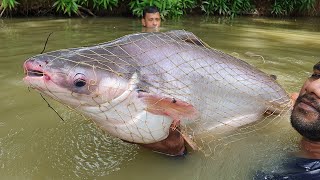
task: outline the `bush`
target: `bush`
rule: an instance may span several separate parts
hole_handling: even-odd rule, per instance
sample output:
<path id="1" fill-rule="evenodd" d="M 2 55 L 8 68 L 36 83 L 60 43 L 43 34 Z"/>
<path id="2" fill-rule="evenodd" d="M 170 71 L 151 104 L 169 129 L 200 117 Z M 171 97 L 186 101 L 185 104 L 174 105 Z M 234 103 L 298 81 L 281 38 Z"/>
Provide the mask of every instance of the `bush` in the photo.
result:
<path id="1" fill-rule="evenodd" d="M 56 0 L 56 1 L 53 5 L 53 7 L 56 7 L 56 11 L 58 12 L 61 11 L 65 14 L 68 14 L 70 17 L 72 13 L 74 13 L 80 15 L 79 8 L 84 9 L 91 14 L 93 13 L 88 9 L 94 8 L 93 9 L 106 9 L 112 10 L 112 8 L 117 6 L 118 4 L 118 0 Z"/>
<path id="2" fill-rule="evenodd" d="M 207 15 L 216 15 L 214 14 L 221 15 L 225 15 L 232 16 L 232 17 L 238 14 L 241 14 L 250 12 L 253 10 L 253 6 L 251 1 L 249 0 L 204 0 L 206 1 L 202 1 L 201 8 L 202 11 Z"/>
<path id="3" fill-rule="evenodd" d="M 276 16 L 284 16 L 300 13 L 300 14 L 307 13 L 314 8 L 315 2 L 315 0 L 275 0 L 272 6 L 271 13 L 272 14 Z"/>
<path id="4" fill-rule="evenodd" d="M 17 4 L 20 4 L 15 0 L 2 0 L 0 8 L 1 14 L 0 12 L 0 17 L 1 17 L 6 9 L 12 10 Z"/>
<path id="5" fill-rule="evenodd" d="M 49 0 L 45 2 L 41 8 L 48 9 L 43 11 L 51 14 L 51 6 L 47 4 L 52 4 L 56 12 L 65 14 L 69 16 L 75 14 L 82 17 L 82 12 L 94 16 L 95 16 L 91 11 L 100 13 L 105 12 L 109 13 L 122 2 L 123 4 L 119 7 L 123 9 L 128 13 L 131 13 L 136 16 L 141 17 L 145 6 L 154 6 L 158 7 L 162 19 L 167 18 L 178 18 L 194 10 L 196 10 L 198 14 L 200 9 L 206 15 L 212 15 L 233 16 L 253 12 L 255 2 L 258 8 L 260 4 L 264 14 L 271 14 L 275 16 L 311 15 L 311 12 L 316 12 L 314 7 L 320 0 L 270 0 L 266 1 L 250 0 Z M 32 1 L 22 0 L 0 0 L 0 18 L 4 13 L 8 14 L 13 12 L 18 14 L 20 13 L 24 15 L 29 13 L 27 12 L 34 8 L 29 8 L 28 3 L 32 6 L 38 3 L 29 3 Z M 20 1 L 22 8 L 16 8 Z M 113 12 L 117 13 L 118 8 Z M 42 0 L 36 0 L 40 2 Z"/>
<path id="6" fill-rule="evenodd" d="M 63 11 L 64 15 L 65 14 L 67 13 L 70 17 L 72 12 L 78 14 L 78 6 L 80 6 L 76 3 L 78 3 L 78 0 L 57 0 L 53 5 L 53 7 L 56 7 L 56 11 Z"/>
<path id="7" fill-rule="evenodd" d="M 154 6 L 158 8 L 160 12 L 161 18 L 163 19 L 166 17 L 172 18 L 176 18 L 180 17 L 188 12 L 194 8 L 196 4 L 196 0 L 134 0 L 129 3 L 130 8 L 132 11 L 133 15 L 140 17 L 142 17 L 143 13 L 143 9 L 147 6 Z"/>

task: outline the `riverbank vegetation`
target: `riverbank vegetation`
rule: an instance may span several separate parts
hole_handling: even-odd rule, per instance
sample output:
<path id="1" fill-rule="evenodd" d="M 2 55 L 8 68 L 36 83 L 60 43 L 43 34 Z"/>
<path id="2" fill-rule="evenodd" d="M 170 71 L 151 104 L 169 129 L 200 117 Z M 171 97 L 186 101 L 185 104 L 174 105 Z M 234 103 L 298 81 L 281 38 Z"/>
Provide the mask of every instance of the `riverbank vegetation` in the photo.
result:
<path id="1" fill-rule="evenodd" d="M 146 6 L 155 6 L 159 8 L 161 13 L 161 18 L 178 18 L 182 16 L 191 14 L 208 15 L 232 16 L 241 15 L 254 15 L 277 16 L 316 16 L 320 14 L 320 0 L 34 0 L 30 1 L 26 0 L 0 0 L 0 17 L 25 16 L 79 16 L 83 17 L 90 16 L 107 16 L 111 15 L 124 16 L 134 16 L 141 17 L 143 8 Z"/>

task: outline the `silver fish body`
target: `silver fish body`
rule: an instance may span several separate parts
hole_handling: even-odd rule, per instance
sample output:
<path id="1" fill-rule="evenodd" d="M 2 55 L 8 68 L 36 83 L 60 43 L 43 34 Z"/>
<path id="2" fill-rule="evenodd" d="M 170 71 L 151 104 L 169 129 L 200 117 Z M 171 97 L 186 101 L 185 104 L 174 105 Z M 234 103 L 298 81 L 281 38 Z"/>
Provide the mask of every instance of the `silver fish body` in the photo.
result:
<path id="1" fill-rule="evenodd" d="M 101 128 L 112 135 L 131 142 L 140 143 L 152 143 L 165 139 L 168 135 L 170 125 L 177 120 L 183 125 L 192 127 L 196 133 L 200 133 L 204 130 L 208 131 L 221 130 L 240 127 L 257 120 L 267 111 L 280 112 L 287 108 L 290 101 L 286 92 L 273 78 L 243 61 L 220 51 L 210 48 L 192 33 L 184 31 L 170 31 L 162 33 L 141 33 L 128 35 L 113 41 L 89 47 L 75 48 L 50 52 L 29 58 L 24 64 L 24 68 L 28 75 L 23 79 L 28 85 L 60 102 L 69 106 L 88 116 Z"/>

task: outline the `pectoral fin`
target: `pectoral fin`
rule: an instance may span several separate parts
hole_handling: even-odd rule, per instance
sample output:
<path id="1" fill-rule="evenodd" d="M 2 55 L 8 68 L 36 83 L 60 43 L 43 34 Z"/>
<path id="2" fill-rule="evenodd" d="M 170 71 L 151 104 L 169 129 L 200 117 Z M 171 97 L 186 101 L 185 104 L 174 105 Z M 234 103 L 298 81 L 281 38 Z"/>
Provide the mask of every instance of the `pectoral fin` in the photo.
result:
<path id="1" fill-rule="evenodd" d="M 141 92 L 140 94 L 139 92 L 139 98 L 141 98 L 143 102 L 147 103 L 147 108 L 146 110 L 151 113 L 159 115 L 164 115 L 172 117 L 174 120 L 187 119 L 193 119 L 197 117 L 198 116 L 198 112 L 193 105 L 184 101 L 178 99 L 166 97 L 164 97 L 156 95 L 152 95 L 148 93 Z"/>
<path id="2" fill-rule="evenodd" d="M 180 120 L 183 119 L 194 119 L 198 116 L 198 112 L 193 105 L 184 101 L 178 99 L 159 96 L 157 95 L 152 95 L 148 93 L 144 92 L 139 92 L 139 98 L 141 98 L 143 102 L 147 103 L 147 107 L 146 111 L 147 111 L 154 114 L 161 115 L 165 115 L 170 117 L 174 120 L 173 121 L 171 125 L 171 128 L 175 131 L 178 126 L 179 128 Z M 183 132 L 180 132 L 180 130 L 178 130 L 183 138 L 190 146 L 193 150 L 198 150 L 199 148 L 189 137 L 188 135 Z"/>

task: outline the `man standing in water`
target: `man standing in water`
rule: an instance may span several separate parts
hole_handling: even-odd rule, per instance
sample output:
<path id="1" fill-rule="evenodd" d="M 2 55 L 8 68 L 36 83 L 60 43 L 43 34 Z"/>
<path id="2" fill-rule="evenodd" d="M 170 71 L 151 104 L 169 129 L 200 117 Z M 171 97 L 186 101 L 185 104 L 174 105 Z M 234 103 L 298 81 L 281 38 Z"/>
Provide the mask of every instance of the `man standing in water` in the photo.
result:
<path id="1" fill-rule="evenodd" d="M 161 19 L 159 11 L 157 8 L 158 7 L 151 6 L 149 6 L 145 8 L 143 12 L 143 16 L 141 20 L 143 27 L 148 28 L 153 28 L 158 29 L 160 27 L 161 23 Z"/>
<path id="2" fill-rule="evenodd" d="M 305 82 L 300 91 L 299 95 L 295 94 L 291 96 L 295 104 L 294 104 L 291 116 L 291 125 L 297 132 L 303 136 L 301 140 L 300 145 L 301 150 L 297 153 L 297 157 L 290 160 L 284 164 L 285 172 L 280 174 L 260 174 L 254 179 L 259 179 L 280 180 L 284 179 L 288 180 L 295 179 L 320 179 L 320 62 L 319 62 L 313 66 L 313 73 Z"/>

